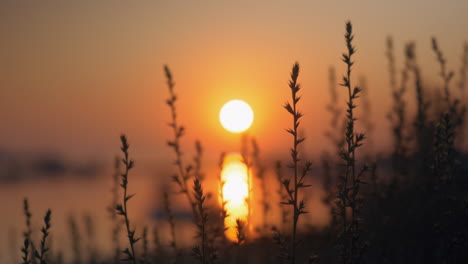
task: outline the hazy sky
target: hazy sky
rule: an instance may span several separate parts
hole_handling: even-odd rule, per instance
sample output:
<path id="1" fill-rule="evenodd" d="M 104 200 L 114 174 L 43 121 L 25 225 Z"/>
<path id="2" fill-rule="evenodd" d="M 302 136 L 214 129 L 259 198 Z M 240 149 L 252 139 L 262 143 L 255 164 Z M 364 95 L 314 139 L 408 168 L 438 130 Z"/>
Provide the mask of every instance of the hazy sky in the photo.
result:
<path id="1" fill-rule="evenodd" d="M 137 156 L 158 158 L 166 148 L 165 143 L 170 131 L 166 125 L 170 115 L 164 101 L 168 94 L 162 70 L 163 64 L 169 64 L 176 80 L 181 122 L 187 125 L 186 147 L 191 147 L 195 138 L 201 139 L 212 153 L 236 148 L 238 137 L 229 134 L 220 127 L 217 117 L 221 105 L 232 98 L 243 99 L 252 104 L 256 117 L 251 133 L 259 138 L 260 146 L 268 153 L 284 151 L 286 144 L 276 144 L 289 139 L 284 130 L 291 123 L 281 106 L 290 96 L 286 85 L 292 64 L 297 60 L 301 65 L 300 81 L 303 87 L 304 132 L 310 137 L 307 146 L 312 152 L 326 147 L 322 136 L 330 118 L 323 109 L 329 99 L 327 89 L 328 67 L 334 64 L 339 78 L 344 70 L 340 57 L 345 48 L 343 37 L 345 20 L 353 21 L 357 49 L 354 81 L 362 74 L 367 78 L 372 106 L 372 117 L 377 122 L 376 135 L 388 135 L 388 123 L 384 117 L 389 108 L 387 65 L 384 54 L 386 36 L 391 34 L 395 38 L 398 67 L 402 62 L 403 44 L 413 39 L 417 44 L 417 53 L 427 83 L 438 84 L 436 61 L 430 47 L 430 36 L 436 36 L 448 60 L 448 67 L 458 71 L 463 40 L 468 40 L 468 1 L 439 1 L 435 0 L 399 1 L 180 1 L 0 1 L 0 150 L 25 152 L 52 151 L 73 157 L 106 158 L 118 152 L 120 132 L 127 133 Z M 383 149 L 391 142 L 379 139 L 376 148 Z"/>

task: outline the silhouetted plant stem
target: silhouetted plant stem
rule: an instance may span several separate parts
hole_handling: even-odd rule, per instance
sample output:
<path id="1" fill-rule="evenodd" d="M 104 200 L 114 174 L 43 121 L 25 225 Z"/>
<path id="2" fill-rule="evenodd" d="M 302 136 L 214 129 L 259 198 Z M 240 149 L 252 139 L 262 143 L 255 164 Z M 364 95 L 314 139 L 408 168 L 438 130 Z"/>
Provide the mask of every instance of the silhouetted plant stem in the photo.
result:
<path id="1" fill-rule="evenodd" d="M 338 156 L 343 147 L 345 142 L 342 136 L 345 127 L 344 122 L 341 122 L 341 109 L 338 104 L 339 94 L 337 90 L 337 84 L 335 68 L 331 65 L 328 72 L 328 89 L 330 97 L 330 100 L 325 109 L 331 114 L 330 125 L 330 129 L 325 132 L 325 136 L 329 139 L 333 146 L 333 153 Z M 336 227 L 336 208 L 332 205 L 336 195 L 333 185 L 334 179 L 338 177 L 334 177 L 335 175 L 334 166 L 336 162 L 335 158 L 326 151 L 325 150 L 321 157 L 323 172 L 323 188 L 327 195 L 322 199 L 323 203 L 330 207 L 331 216 L 332 216 L 331 228 Z"/>
<path id="2" fill-rule="evenodd" d="M 330 139 L 331 142 L 335 148 L 336 154 L 339 154 L 345 142 L 343 139 L 342 134 L 344 130 L 344 125 L 341 121 L 341 109 L 338 104 L 339 98 L 339 94 L 337 90 L 337 85 L 335 69 L 334 67 L 330 67 L 329 70 L 329 79 L 328 77 L 329 87 L 330 101 L 326 107 L 327 111 L 331 114 L 330 126 L 330 130 L 325 132 L 325 136 Z"/>
<path id="3" fill-rule="evenodd" d="M 208 215 L 204 206 L 206 198 L 203 192 L 203 189 L 199 180 L 200 179 L 194 178 L 194 191 L 197 208 L 199 217 L 197 225 L 198 231 L 197 235 L 200 239 L 200 245 L 193 248 L 192 252 L 196 259 L 202 264 L 210 263 L 207 242 L 207 229 Z"/>
<path id="4" fill-rule="evenodd" d="M 245 221 L 244 221 L 241 219 L 236 219 L 236 236 L 237 240 L 236 241 L 236 245 L 239 246 L 246 242 L 246 238 L 245 229 L 246 225 Z"/>
<path id="5" fill-rule="evenodd" d="M 373 151 L 372 148 L 373 144 L 372 139 L 372 135 L 374 128 L 374 124 L 372 121 L 372 111 L 371 104 L 367 82 L 366 76 L 360 76 L 358 82 L 358 86 L 361 90 L 360 94 L 362 109 L 361 113 L 362 117 L 360 118 L 363 128 L 366 132 L 366 136 L 367 146 L 368 149 L 365 154 L 365 162 L 370 162 L 370 155 Z"/>
<path id="6" fill-rule="evenodd" d="M 387 58 L 388 62 L 389 79 L 390 87 L 392 91 L 396 91 L 397 87 L 396 65 L 395 61 L 393 39 L 391 36 L 387 37 L 386 44 L 387 50 L 385 54 Z"/>
<path id="7" fill-rule="evenodd" d="M 26 230 L 23 235 L 25 243 L 24 246 L 26 246 L 26 239 L 28 242 L 28 250 L 27 254 L 23 252 L 23 254 L 26 254 L 27 259 L 24 261 L 27 261 L 31 263 L 37 263 L 36 259 L 34 257 L 34 253 L 36 250 L 36 248 L 32 239 L 32 228 L 31 221 L 32 215 L 29 208 L 29 202 L 27 198 L 24 198 L 23 203 L 23 209 L 26 221 Z"/>
<path id="8" fill-rule="evenodd" d="M 129 145 L 125 134 L 120 137 L 122 145 L 121 149 L 124 155 L 122 162 L 124 165 L 124 172 L 121 176 L 121 186 L 123 190 L 123 200 L 122 204 L 117 204 L 116 207 L 117 214 L 124 216 L 125 225 L 130 247 L 130 251 L 127 247 L 123 252 L 127 257 L 122 260 L 126 261 L 130 261 L 134 264 L 136 264 L 136 260 L 135 245 L 141 238 L 135 238 L 135 231 L 137 230 L 131 228 L 131 226 L 128 211 L 128 202 L 135 194 L 128 195 L 128 180 L 129 172 L 134 166 L 135 162 L 129 158 L 129 151 L 128 153 Z"/>
<path id="9" fill-rule="evenodd" d="M 249 152 L 249 136 L 247 132 L 244 132 L 241 136 L 240 150 L 242 159 L 241 161 L 246 167 L 247 178 L 247 182 L 248 194 L 245 200 L 247 205 L 247 219 L 245 219 L 245 225 L 244 232 L 249 232 L 252 225 L 252 203 L 253 199 L 252 184 L 252 175 L 253 161 Z"/>
<path id="10" fill-rule="evenodd" d="M 267 221 L 268 217 L 268 213 L 270 209 L 270 206 L 267 199 L 267 191 L 265 175 L 265 168 L 262 164 L 260 160 L 260 151 L 259 147 L 255 138 L 252 138 L 251 142 L 252 144 L 252 154 L 253 162 L 254 166 L 252 167 L 256 168 L 256 172 L 255 174 L 260 181 L 260 187 L 262 194 L 261 202 L 262 206 L 262 212 L 263 228 L 262 226 L 264 233 L 267 229 L 268 225 Z"/>
<path id="11" fill-rule="evenodd" d="M 451 71 L 447 72 L 446 65 L 446 60 L 443 55 L 443 54 L 438 45 L 436 38 L 432 38 L 432 48 L 436 55 L 437 61 L 439 62 L 440 68 L 440 75 L 443 80 L 444 99 L 446 103 L 446 107 L 450 107 L 451 102 L 451 98 L 449 86 L 450 81 L 452 78 L 454 73 Z"/>
<path id="12" fill-rule="evenodd" d="M 224 197 L 224 193 L 223 190 L 225 185 L 225 181 L 223 180 L 222 175 L 224 167 L 224 160 L 226 155 L 224 152 L 220 154 L 218 165 L 219 170 L 218 177 L 218 183 L 219 181 L 218 191 L 220 203 L 220 210 L 219 215 L 220 219 L 219 223 L 220 225 L 218 234 L 221 238 L 223 243 L 225 244 L 226 240 L 225 232 L 227 231 L 229 227 L 224 227 L 224 225 L 226 218 L 230 215 L 227 213 L 226 206 L 227 202 Z"/>
<path id="13" fill-rule="evenodd" d="M 306 213 L 304 200 L 298 201 L 299 188 L 310 187 L 310 185 L 304 185 L 304 178 L 313 164 L 307 161 L 304 169 L 301 174 L 299 171 L 299 163 L 300 159 L 298 151 L 298 146 L 306 139 L 298 137 L 298 130 L 302 114 L 297 108 L 297 104 L 301 98 L 298 94 L 301 88 L 299 83 L 297 81 L 299 74 L 299 64 L 295 63 L 292 68 L 291 75 L 291 79 L 289 82 L 289 87 L 291 91 L 291 95 L 292 103 L 286 102 L 284 106 L 288 113 L 290 113 L 293 118 L 292 128 L 287 129 L 287 132 L 291 134 L 293 138 L 293 145 L 290 151 L 291 159 L 291 163 L 289 166 L 293 171 L 293 186 L 291 186 L 291 179 L 284 179 L 282 182 L 285 189 L 289 196 L 288 200 L 282 203 L 291 205 L 293 209 L 292 236 L 290 247 L 290 263 L 294 264 L 296 262 L 297 234 L 297 226 L 300 215 Z"/>
<path id="14" fill-rule="evenodd" d="M 448 111 L 451 116 L 452 124 L 453 122 L 454 127 L 458 127 L 463 128 L 464 118 L 466 111 L 466 105 L 460 105 L 460 101 L 457 99 L 452 99 L 450 91 L 450 82 L 454 75 L 454 71 L 447 71 L 446 66 L 446 60 L 441 50 L 438 45 L 436 38 L 432 38 L 432 47 L 440 66 L 440 76 L 443 81 L 443 89 L 445 97 L 444 97 L 446 105 L 444 111 Z M 460 74 L 465 74 L 463 69 L 462 71 L 461 69 Z M 466 77 L 461 76 L 461 81 Z M 459 96 L 463 97 L 463 93 Z"/>
<path id="15" fill-rule="evenodd" d="M 22 256 L 22 264 L 29 264 L 31 263 L 29 257 L 29 247 L 30 243 L 28 239 L 25 238 L 24 241 L 23 247 L 21 248 Z"/>
<path id="16" fill-rule="evenodd" d="M 420 70 L 416 62 L 415 47 L 414 43 L 410 43 L 405 46 L 406 60 L 406 66 L 409 72 L 413 72 L 416 91 L 416 96 L 417 110 L 416 119 L 414 125 L 416 129 L 417 139 L 417 150 L 418 154 L 426 159 L 428 157 L 424 157 L 424 153 L 428 153 L 428 140 L 429 142 L 427 112 L 429 105 L 426 101 L 424 90 L 422 84 Z"/>
<path id="17" fill-rule="evenodd" d="M 357 119 L 354 114 L 354 110 L 356 107 L 355 101 L 359 96 L 361 89 L 357 87 L 352 88 L 351 77 L 351 69 L 354 63 L 352 59 L 355 49 L 352 43 L 354 37 L 352 33 L 352 26 L 351 22 L 346 22 L 346 28 L 345 39 L 348 52 L 343 54 L 343 60 L 347 66 L 347 70 L 346 74 L 343 78 L 343 82 L 341 85 L 348 89 L 348 97 L 346 113 L 347 122 L 345 135 L 346 147 L 340 155 L 345 164 L 345 174 L 338 183 L 338 200 L 337 204 L 340 210 L 340 215 L 342 222 L 342 232 L 340 238 L 342 245 L 342 250 L 341 259 L 342 263 L 360 263 L 362 255 L 362 249 L 358 244 L 360 237 L 360 228 L 362 199 L 359 194 L 361 182 L 361 177 L 367 168 L 365 166 L 360 172 L 356 172 L 356 149 L 361 146 L 365 137 L 363 133 L 355 133 L 355 122 Z M 348 224 L 346 208 L 351 208 L 351 222 Z"/>
<path id="18" fill-rule="evenodd" d="M 42 238 L 40 244 L 40 251 L 35 251 L 34 255 L 37 260 L 38 260 L 40 264 L 47 264 L 46 258 L 46 254 L 49 249 L 48 249 L 46 245 L 48 235 L 49 237 L 49 232 L 51 225 L 51 210 L 49 209 L 46 213 L 45 217 L 44 218 L 44 226 L 41 230 L 42 234 Z"/>
<path id="19" fill-rule="evenodd" d="M 175 84 L 173 80 L 172 74 L 168 66 L 164 66 L 165 73 L 169 92 L 169 97 L 166 101 L 166 104 L 170 107 L 171 115 L 171 121 L 168 126 L 172 128 L 174 138 L 166 143 L 174 150 L 176 156 L 175 163 L 178 169 L 178 173 L 172 177 L 173 181 L 176 182 L 179 187 L 180 192 L 185 194 L 188 202 L 191 207 L 194 221 L 197 222 L 197 217 L 196 206 L 191 195 L 189 191 L 188 182 L 190 180 L 193 167 L 190 165 L 185 166 L 182 158 L 183 154 L 181 148 L 180 139 L 184 136 L 185 130 L 184 126 L 179 125 L 177 118 L 177 107 L 176 109 L 177 96 L 175 93 L 174 88 Z M 201 144 L 200 149 L 201 151 Z"/>
<path id="20" fill-rule="evenodd" d="M 393 103 L 391 110 L 387 116 L 392 125 L 392 129 L 394 146 L 392 156 L 392 165 L 394 174 L 393 180 L 395 184 L 398 180 L 398 176 L 406 174 L 406 167 L 405 167 L 407 151 L 407 141 L 408 137 L 406 133 L 407 126 L 406 121 L 406 103 L 403 97 L 405 95 L 407 88 L 406 88 L 408 80 L 408 63 L 406 63 L 401 73 L 401 81 L 399 87 L 397 87 L 394 53 L 393 41 L 390 36 L 387 40 L 387 53 L 386 53 L 389 64 L 389 69 L 391 92 Z"/>
<path id="21" fill-rule="evenodd" d="M 196 154 L 193 159 L 194 167 L 194 172 L 195 178 L 199 179 L 202 183 L 205 177 L 205 176 L 202 172 L 202 164 L 203 152 L 203 148 L 200 141 L 198 139 L 195 143 L 195 146 Z"/>

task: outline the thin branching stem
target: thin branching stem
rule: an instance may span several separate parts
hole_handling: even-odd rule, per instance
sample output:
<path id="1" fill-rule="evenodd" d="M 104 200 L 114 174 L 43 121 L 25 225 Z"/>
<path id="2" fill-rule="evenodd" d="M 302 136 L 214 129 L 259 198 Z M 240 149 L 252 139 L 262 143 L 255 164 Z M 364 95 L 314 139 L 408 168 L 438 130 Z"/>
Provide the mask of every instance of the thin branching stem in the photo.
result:
<path id="1" fill-rule="evenodd" d="M 205 176 L 202 171 L 202 164 L 203 152 L 203 148 L 201 142 L 198 140 L 196 140 L 195 145 L 196 154 L 193 159 L 194 167 L 194 172 L 195 178 L 196 178 L 203 182 Z"/>
<path id="2" fill-rule="evenodd" d="M 29 249 L 30 243 L 28 239 L 26 238 L 25 237 L 23 247 L 21 248 L 22 256 L 22 264 L 30 264 L 31 262 L 29 258 Z"/>
<path id="3" fill-rule="evenodd" d="M 197 225 L 198 231 L 198 235 L 197 235 L 200 239 L 200 245 L 193 248 L 193 254 L 200 264 L 205 264 L 209 263 L 208 249 L 207 242 L 208 241 L 207 236 L 207 229 L 208 217 L 207 210 L 204 205 L 206 198 L 204 194 L 202 186 L 199 179 L 195 178 L 194 181 L 194 186 L 193 188 L 195 196 L 197 210 L 198 210 L 199 219 Z"/>
<path id="4" fill-rule="evenodd" d="M 292 103 L 287 102 L 283 107 L 293 116 L 292 128 L 287 129 L 287 132 L 291 134 L 293 138 L 293 145 L 290 151 L 291 158 L 291 162 L 289 166 L 293 171 L 292 187 L 290 179 L 284 179 L 282 182 L 285 189 L 288 194 L 288 200 L 282 203 L 291 205 L 293 209 L 292 236 L 290 246 L 290 263 L 294 264 L 296 261 L 297 235 L 297 226 L 300 215 L 306 213 L 304 200 L 299 201 L 299 189 L 311 186 L 304 184 L 304 178 L 311 167 L 311 163 L 307 162 L 303 171 L 299 173 L 299 165 L 300 159 L 298 151 L 298 146 L 306 139 L 298 136 L 298 130 L 302 114 L 298 109 L 297 105 L 301 98 L 298 94 L 301 88 L 299 83 L 297 81 L 299 74 L 299 64 L 295 63 L 292 68 L 291 74 L 291 78 L 289 82 L 289 86 L 291 94 Z"/>
<path id="5" fill-rule="evenodd" d="M 255 174 L 260 181 L 260 187 L 262 194 L 261 205 L 262 203 L 262 211 L 263 231 L 266 231 L 268 224 L 267 219 L 268 221 L 268 213 L 270 209 L 270 206 L 268 202 L 267 195 L 267 189 L 265 175 L 265 168 L 262 164 L 260 158 L 260 150 L 257 142 L 255 138 L 252 138 L 251 142 L 252 144 L 252 155 L 254 166 L 257 169 Z"/>
<path id="6" fill-rule="evenodd" d="M 345 37 L 347 52 L 342 55 L 342 59 L 347 67 L 346 75 L 342 77 L 344 82 L 340 85 L 347 89 L 348 95 L 346 114 L 347 121 L 345 135 L 346 147 L 341 153 L 341 157 L 345 165 L 345 174 L 338 183 L 338 187 L 339 191 L 337 204 L 339 208 L 342 222 L 342 232 L 340 238 L 342 245 L 341 259 L 343 263 L 359 263 L 361 258 L 362 250 L 358 244 L 359 240 L 361 215 L 360 213 L 362 200 L 359 194 L 361 182 L 361 177 L 367 168 L 365 167 L 359 172 L 356 171 L 356 149 L 361 146 L 365 137 L 363 133 L 355 133 L 355 122 L 357 119 L 354 114 L 354 110 L 356 107 L 355 101 L 359 96 L 361 90 L 358 86 L 353 88 L 351 80 L 351 73 L 353 64 L 352 57 L 356 51 L 352 42 L 354 38 L 352 31 L 352 23 L 347 21 Z M 351 208 L 351 221 L 348 223 L 346 208 Z"/>
<path id="7" fill-rule="evenodd" d="M 220 205 L 220 209 L 219 213 L 220 219 L 220 231 L 218 235 L 221 237 L 223 243 L 227 242 L 226 241 L 226 239 L 225 232 L 230 228 L 228 227 L 224 227 L 224 222 L 225 224 L 226 219 L 229 215 L 226 209 L 226 206 L 227 202 L 224 196 L 224 187 L 226 182 L 225 181 L 222 176 L 222 175 L 224 168 L 224 160 L 226 155 L 223 151 L 220 155 L 218 163 L 219 172 L 218 173 L 218 180 L 219 184 L 218 189 Z"/>
<path id="8" fill-rule="evenodd" d="M 396 67 L 395 64 L 393 41 L 391 37 L 388 37 L 387 42 L 387 51 L 386 53 L 389 64 L 389 69 L 391 92 L 393 104 L 391 111 L 388 115 L 388 119 L 391 121 L 394 141 L 394 147 L 392 155 L 392 162 L 394 170 L 394 182 L 396 182 L 399 175 L 407 173 L 404 165 L 407 151 L 406 120 L 406 102 L 404 98 L 407 88 L 406 88 L 408 80 L 408 62 L 401 71 L 401 77 L 399 86 L 397 87 Z"/>
<path id="9" fill-rule="evenodd" d="M 435 54 L 436 54 L 436 58 L 440 66 L 440 75 L 443 81 L 444 101 L 445 99 L 446 106 L 449 108 L 451 104 L 451 96 L 449 87 L 450 81 L 453 77 L 454 75 L 453 71 L 447 71 L 446 66 L 446 60 L 439 46 L 436 38 L 432 38 L 432 48 Z"/>
<path id="10" fill-rule="evenodd" d="M 168 66 L 164 66 L 165 73 L 169 92 L 169 97 L 166 101 L 166 103 L 169 107 L 171 112 L 171 121 L 168 125 L 172 128 L 174 138 L 166 143 L 173 149 L 176 157 L 175 162 L 178 170 L 178 174 L 173 176 L 173 181 L 177 183 L 180 192 L 185 194 L 188 202 L 191 207 L 194 221 L 196 222 L 197 218 L 196 206 L 190 193 L 188 183 L 191 177 L 192 169 L 192 165 L 185 166 L 184 161 L 182 157 L 183 153 L 181 149 L 181 144 L 180 142 L 185 133 L 185 127 L 178 123 L 177 114 L 177 110 L 176 103 L 178 99 L 174 89 L 175 85 L 173 79 L 172 74 Z M 199 146 L 200 153 L 201 155 L 201 144 L 197 144 L 197 149 Z"/>
<path id="11" fill-rule="evenodd" d="M 24 249 L 29 251 L 25 253 L 22 250 L 23 254 L 26 254 L 26 260 L 23 261 L 27 261 L 30 263 L 36 263 L 36 259 L 34 257 L 34 253 L 36 250 L 36 248 L 32 239 L 32 230 L 33 232 L 31 221 L 32 216 L 31 212 L 29 208 L 29 202 L 27 198 L 24 198 L 23 205 L 23 209 L 26 221 L 26 230 L 24 233 L 24 246 L 26 246 L 26 239 L 28 242 L 28 248 Z"/>
<path id="12" fill-rule="evenodd" d="M 131 226 L 128 211 L 128 202 L 135 194 L 128 195 L 128 180 L 129 172 L 134 166 L 135 162 L 129 158 L 129 151 L 128 153 L 129 145 L 125 134 L 120 137 L 122 145 L 121 149 L 124 155 L 122 162 L 124 165 L 124 173 L 121 174 L 121 186 L 123 190 L 123 200 L 122 204 L 116 205 L 117 214 L 122 215 L 124 218 L 127 235 L 129 241 L 130 249 L 126 248 L 123 252 L 126 256 L 125 261 L 130 261 L 134 264 L 138 263 L 136 260 L 135 245 L 141 238 L 135 238 L 135 231 L 137 230 L 131 228 Z"/>
<path id="13" fill-rule="evenodd" d="M 428 110 L 429 104 L 427 101 L 422 81 L 420 70 L 416 60 L 415 45 L 414 43 L 408 43 L 405 48 L 406 62 L 406 66 L 409 72 L 410 72 L 414 75 L 414 79 L 416 92 L 417 114 L 414 122 L 414 126 L 416 130 L 416 134 L 418 135 L 416 139 L 417 149 L 417 154 L 419 155 L 422 162 L 423 163 L 418 166 L 422 176 L 427 174 L 427 169 L 425 164 L 427 161 L 427 154 L 429 151 L 429 144 L 427 144 L 430 140 L 429 126 L 428 117 Z"/>
<path id="14" fill-rule="evenodd" d="M 46 214 L 44 218 L 44 226 L 41 230 L 42 234 L 42 239 L 41 239 L 39 251 L 35 251 L 34 255 L 37 260 L 38 260 L 40 264 L 47 264 L 47 261 L 46 254 L 49 250 L 46 245 L 47 239 L 48 235 L 49 237 L 49 233 L 51 226 L 51 209 L 47 210 Z"/>

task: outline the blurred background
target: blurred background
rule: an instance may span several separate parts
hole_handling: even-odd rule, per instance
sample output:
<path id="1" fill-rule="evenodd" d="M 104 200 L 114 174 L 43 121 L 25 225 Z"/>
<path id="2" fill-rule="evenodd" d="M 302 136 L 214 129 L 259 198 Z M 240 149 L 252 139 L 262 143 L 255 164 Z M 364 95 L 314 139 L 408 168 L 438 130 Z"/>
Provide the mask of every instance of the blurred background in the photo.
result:
<path id="1" fill-rule="evenodd" d="M 284 129 L 289 126 L 288 115 L 281 106 L 291 96 L 287 86 L 291 65 L 297 60 L 301 66 L 303 133 L 308 137 L 302 149 L 312 161 L 317 163 L 322 152 L 333 148 L 324 136 L 330 122 L 326 107 L 329 102 L 329 67 L 334 66 L 339 83 L 345 69 L 340 57 L 345 50 L 343 39 L 345 20 L 353 21 L 356 47 L 354 82 L 365 79 L 366 99 L 370 106 L 365 114 L 373 125 L 367 149 L 382 156 L 391 154 L 391 129 L 386 116 L 391 106 L 387 60 L 385 56 L 385 43 L 387 36 L 394 36 L 397 70 L 403 67 L 405 42 L 414 41 L 417 46 L 417 60 L 423 67 L 423 78 L 429 88 L 441 86 L 438 64 L 431 49 L 430 37 L 437 38 L 447 60 L 447 67 L 455 71 L 460 67 L 463 44 L 468 38 L 468 1 L 415 0 L 375 1 L 186 1 L 0 1 L 0 175 L 0 259 L 6 263 L 19 251 L 24 224 L 22 199 L 29 196 L 34 218 L 38 226 L 46 208 L 52 208 L 54 229 L 59 230 L 52 238 L 59 243 L 70 239 L 67 229 L 72 216 L 82 225 L 86 215 L 93 215 L 97 234 L 96 243 L 105 248 L 109 231 L 105 228 L 109 217 L 106 210 L 111 200 L 113 161 L 120 152 L 119 134 L 124 133 L 129 137 L 131 156 L 137 164 L 131 175 L 130 190 L 138 194 L 132 202 L 132 215 L 139 223 L 151 222 L 158 218 L 162 205 L 160 191 L 171 184 L 169 178 L 176 170 L 171 164 L 174 156 L 165 143 L 171 137 L 169 109 L 165 103 L 168 94 L 162 67 L 167 63 L 172 70 L 176 84 L 179 120 L 188 129 L 183 141 L 185 158 L 192 159 L 195 151 L 194 141 L 199 138 L 204 148 L 204 171 L 208 179 L 208 190 L 215 193 L 218 161 L 221 152 L 239 151 L 240 136 L 223 130 L 217 118 L 223 104 L 232 99 L 242 99 L 250 104 L 255 114 L 255 120 L 248 134 L 258 140 L 264 164 L 272 167 L 275 160 L 287 160 L 290 139 Z M 317 215 L 310 222 L 317 226 L 327 224 L 328 210 L 320 202 L 322 191 L 316 185 L 310 198 Z M 414 116 L 414 90 L 408 92 L 410 114 Z M 339 102 L 344 106 L 345 88 L 339 89 Z M 186 207 L 175 208 L 183 218 Z M 466 143 L 459 149 L 468 149 Z M 310 182 L 320 181 L 311 177 Z"/>

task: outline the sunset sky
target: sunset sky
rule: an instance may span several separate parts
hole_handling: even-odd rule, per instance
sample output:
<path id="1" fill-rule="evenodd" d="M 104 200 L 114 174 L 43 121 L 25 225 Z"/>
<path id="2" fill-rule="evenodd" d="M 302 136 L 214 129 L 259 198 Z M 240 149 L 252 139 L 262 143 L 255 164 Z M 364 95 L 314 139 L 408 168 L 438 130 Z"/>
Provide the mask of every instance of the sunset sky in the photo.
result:
<path id="1" fill-rule="evenodd" d="M 395 44 L 396 64 L 400 73 L 404 60 L 404 45 L 413 40 L 416 44 L 416 56 L 421 69 L 425 91 L 440 89 L 439 65 L 431 48 L 431 38 L 436 37 L 447 61 L 447 68 L 456 72 L 451 87 L 458 98 L 457 84 L 463 46 L 468 40 L 468 0 L 358 0 L 354 1 L 274 0 L 166 0 L 142 1 L 106 0 L 0 0 L 0 201 L 0 211 L 5 212 L 0 221 L 0 263 L 8 263 L 20 253 L 20 235 L 24 232 L 23 199 L 29 197 L 36 225 L 47 208 L 52 208 L 54 243 L 70 251 L 73 237 L 68 235 L 68 218 L 86 213 L 94 216 L 98 227 L 97 245 L 110 252 L 108 208 L 111 204 L 112 166 L 115 156 L 121 154 L 119 136 L 125 132 L 130 144 L 130 158 L 136 160 L 136 169 L 131 171 L 129 191 L 138 194 L 132 202 L 130 215 L 139 228 L 147 223 L 161 225 L 163 243 L 169 242 L 169 228 L 164 219 L 162 192 L 172 195 L 175 215 L 181 216 L 177 232 L 183 247 L 192 248 L 194 231 L 190 224 L 189 204 L 170 181 L 177 169 L 173 164 L 174 152 L 165 143 L 174 136 L 168 125 L 172 114 L 165 102 L 169 95 L 163 67 L 169 65 L 176 85 L 178 122 L 186 127 L 186 135 L 182 141 L 184 164 L 191 164 L 195 151 L 195 140 L 200 140 L 205 149 L 201 169 L 205 176 L 203 187 L 210 203 L 221 204 L 220 194 L 226 195 L 226 202 L 242 201 L 225 206 L 244 215 L 257 214 L 249 227 L 260 226 L 261 193 L 272 206 L 271 213 L 261 216 L 275 224 L 280 221 L 279 186 L 274 166 L 276 160 L 282 160 L 285 172 L 293 139 L 285 130 L 292 126 L 292 118 L 282 106 L 292 98 L 288 83 L 292 66 L 297 61 L 301 68 L 299 78 L 302 97 L 299 107 L 303 114 L 299 133 L 308 137 L 299 149 L 300 158 L 314 162 L 306 182 L 313 186 L 302 194 L 312 214 L 303 215 L 298 230 L 326 226 L 330 220 L 330 209 L 323 198 L 337 196 L 321 184 L 327 174 L 323 173 L 320 155 L 333 147 L 324 134 L 330 127 L 331 114 L 325 110 L 329 101 L 329 69 L 334 66 L 338 83 L 346 69 L 341 57 L 346 48 L 344 37 L 346 20 L 352 22 L 356 49 L 352 77 L 353 86 L 365 77 L 370 110 L 364 113 L 362 98 L 357 101 L 358 131 L 364 131 L 362 116 L 368 116 L 375 126 L 357 155 L 357 164 L 364 160 L 361 155 L 377 160 L 376 174 L 384 180 L 400 168 L 389 169 L 388 154 L 392 152 L 392 133 L 387 116 L 392 102 L 386 54 L 386 37 L 392 36 Z M 225 103 L 235 98 L 249 103 L 254 113 L 254 123 L 247 133 L 256 138 L 260 148 L 260 157 L 249 170 L 240 163 L 240 157 L 234 154 L 237 171 L 221 170 L 218 163 L 221 152 L 239 152 L 241 135 L 226 131 L 219 122 L 219 111 Z M 409 109 L 408 126 L 414 117 L 415 91 L 412 82 L 405 98 Z M 35 161 L 45 157 L 60 160 L 42 175 Z M 338 85 L 340 107 L 345 108 L 347 89 Z M 426 197 L 416 179 L 415 198 Z M 406 202 L 407 187 L 394 207 L 400 209 L 400 201 Z M 403 222 L 419 224 L 419 220 L 403 221 L 393 218 L 398 227 Z M 422 156 L 408 155 L 408 165 Z M 265 178 L 260 179 L 260 162 L 265 167 Z M 332 166 L 332 178 L 342 173 Z M 431 209 L 419 212 L 423 220 Z M 398 235 L 395 244 L 406 246 Z M 465 154 L 468 149 L 468 135 L 465 135 Z M 382 211 L 382 219 L 389 219 L 387 212 Z M 336 155 L 326 161 L 338 162 Z M 55 165 L 63 169 L 54 174 Z M 409 146 L 410 151 L 422 149 Z M 411 133 L 414 139 L 421 134 Z"/>
<path id="2" fill-rule="evenodd" d="M 168 95 L 163 73 L 163 64 L 169 64 L 175 78 L 180 120 L 187 128 L 186 148 L 192 148 L 194 139 L 199 138 L 214 157 L 221 151 L 236 150 L 240 136 L 230 134 L 221 127 L 218 120 L 219 108 L 230 99 L 242 99 L 249 103 L 255 112 L 255 120 L 250 133 L 258 139 L 263 150 L 269 154 L 286 151 L 289 138 L 284 129 L 291 125 L 282 105 L 290 96 L 287 86 L 291 66 L 297 60 L 301 66 L 300 82 L 303 88 L 304 133 L 308 136 L 307 147 L 309 152 L 319 152 L 327 147 L 322 137 L 330 118 L 323 108 L 329 99 L 327 78 L 329 66 L 334 65 L 339 79 L 345 69 L 340 57 L 345 48 L 343 37 L 345 20 L 353 21 L 357 49 L 354 82 L 362 75 L 366 76 L 372 105 L 372 117 L 376 123 L 376 134 L 388 139 L 389 131 L 385 115 L 390 108 L 385 42 L 387 36 L 392 35 L 396 44 L 397 64 L 401 68 L 404 42 L 416 41 L 418 61 L 422 65 L 425 82 L 431 85 L 439 84 L 437 64 L 430 47 L 430 38 L 435 35 L 448 60 L 448 68 L 458 71 L 463 42 L 468 40 L 468 1 L 402 1 L 172 1 L 0 1 L 0 151 L 25 153 L 50 152 L 62 154 L 69 158 L 110 160 L 118 151 L 120 133 L 125 132 L 128 136 L 137 159 L 144 158 L 152 160 L 167 156 L 165 143 L 171 132 L 166 124 L 170 117 L 165 101 Z M 378 140 L 375 148 L 382 151 L 391 143 L 387 140 Z"/>

